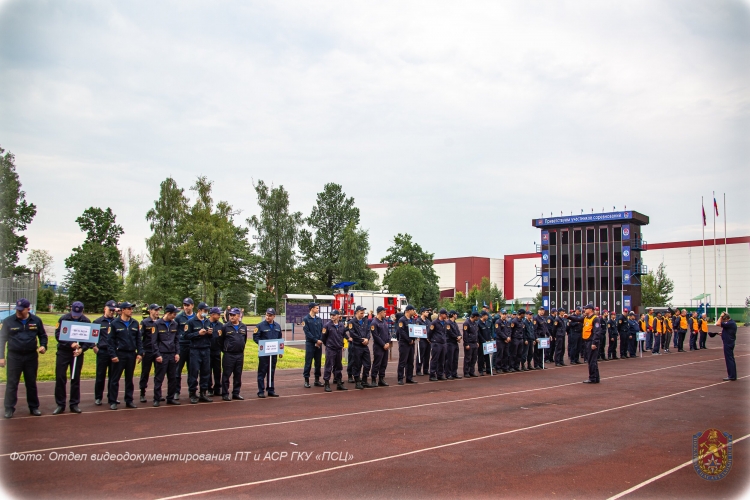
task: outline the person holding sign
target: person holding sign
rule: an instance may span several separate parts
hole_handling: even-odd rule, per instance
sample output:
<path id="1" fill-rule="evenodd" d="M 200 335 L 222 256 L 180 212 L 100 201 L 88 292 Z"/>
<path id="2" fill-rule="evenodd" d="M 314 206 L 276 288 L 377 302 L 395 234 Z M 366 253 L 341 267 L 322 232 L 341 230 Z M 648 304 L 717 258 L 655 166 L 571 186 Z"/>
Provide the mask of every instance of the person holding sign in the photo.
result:
<path id="1" fill-rule="evenodd" d="M 415 339 L 414 337 L 410 337 L 409 326 L 415 324 L 416 311 L 413 305 L 409 304 L 405 309 L 404 315 L 397 321 L 396 332 L 399 348 L 399 358 L 397 370 L 397 375 L 398 385 L 404 385 L 404 383 L 412 384 L 417 383 L 413 380 L 414 370 L 415 343 L 420 339 Z"/>
<path id="2" fill-rule="evenodd" d="M 190 359 L 188 367 L 188 383 L 190 403 L 195 405 L 199 402 L 214 402 L 208 397 L 207 392 L 210 385 L 211 370 L 210 363 L 210 347 L 213 331 L 206 316 L 209 310 L 208 305 L 204 302 L 200 302 L 197 307 L 197 314 L 184 325 L 184 338 L 190 342 Z"/>
<path id="3" fill-rule="evenodd" d="M 370 329 L 373 341 L 373 360 L 371 372 L 371 387 L 389 385 L 385 380 L 385 374 L 388 361 L 388 352 L 391 346 L 391 339 L 388 325 L 386 321 L 386 308 L 379 305 L 376 309 L 376 315 L 372 320 L 370 324 Z"/>
<path id="4" fill-rule="evenodd" d="M 331 318 L 322 329 L 322 335 L 321 339 L 326 351 L 326 360 L 323 374 L 325 391 L 331 393 L 330 380 L 331 374 L 333 371 L 334 380 L 337 385 L 337 390 L 348 390 L 344 385 L 342 379 L 342 363 L 343 345 L 346 326 L 341 320 L 341 313 L 336 309 L 331 310 Z"/>
<path id="5" fill-rule="evenodd" d="M 419 347 L 418 345 L 419 353 L 416 368 L 416 375 L 420 376 L 429 374 L 430 353 L 431 345 L 427 338 L 419 338 Z M 429 308 L 422 307 L 419 312 L 420 316 L 416 321 L 416 324 L 422 325 L 427 330 L 430 323 L 430 316 L 431 312 Z"/>
<path id="6" fill-rule="evenodd" d="M 532 321 L 534 328 L 535 336 L 533 350 L 533 354 L 534 368 L 538 370 L 541 369 L 545 369 L 543 365 L 543 357 L 546 357 L 547 353 L 550 349 L 541 349 L 535 339 L 544 338 L 550 338 L 545 319 L 545 311 L 543 307 L 539 307 L 537 315 L 532 317 Z"/>
<path id="7" fill-rule="evenodd" d="M 167 379 L 167 391 L 166 404 L 171 405 L 181 405 L 174 399 L 178 389 L 177 368 L 179 360 L 179 334 L 178 325 L 175 319 L 178 310 L 173 304 L 169 304 L 164 308 L 165 312 L 162 318 L 156 321 L 156 332 L 152 339 L 152 345 L 154 360 L 154 395 L 153 406 L 158 407 L 162 399 L 162 387 L 165 375 Z"/>
<path id="8" fill-rule="evenodd" d="M 446 380 L 444 369 L 445 365 L 446 344 L 447 340 L 446 328 L 448 325 L 446 309 L 439 309 L 438 318 L 431 322 L 428 332 L 428 340 L 431 346 L 430 373 L 430 381 Z"/>
<path id="9" fill-rule="evenodd" d="M 17 401 L 17 392 L 21 375 L 23 374 L 26 390 L 26 397 L 31 415 L 40 416 L 36 379 L 38 370 L 38 355 L 46 352 L 48 339 L 41 319 L 30 313 L 30 301 L 23 298 L 17 301 L 15 307 L 15 314 L 9 316 L 4 319 L 0 331 L 0 367 L 6 367 L 5 414 L 5 418 L 12 418 Z M 6 343 L 8 347 L 7 361 L 5 355 Z"/>
<path id="10" fill-rule="evenodd" d="M 367 383 L 367 375 L 371 368 L 370 349 L 369 351 L 370 334 L 365 317 L 365 308 L 361 306 L 356 306 L 354 317 L 347 322 L 346 334 L 353 345 L 352 354 L 349 360 L 351 364 L 355 382 L 355 389 L 362 389 L 373 387 Z"/>
<path id="11" fill-rule="evenodd" d="M 119 394 L 119 382 L 124 372 L 125 375 L 125 402 L 127 408 L 138 408 L 133 402 L 134 385 L 133 381 L 135 366 L 141 361 L 143 353 L 142 340 L 138 322 L 132 318 L 132 312 L 134 305 L 128 302 L 122 302 L 120 306 L 120 316 L 111 322 L 108 343 L 108 349 L 113 363 L 112 374 L 110 378 L 108 400 L 111 410 L 117 410 L 117 398 Z"/>
<path id="12" fill-rule="evenodd" d="M 589 368 L 589 379 L 582 381 L 585 383 L 599 383 L 600 379 L 598 367 L 598 354 L 597 350 L 600 346 L 602 333 L 601 320 L 594 313 L 594 306 L 591 304 L 587 304 L 584 309 L 584 315 L 582 337 L 585 348 L 589 353 L 587 360 Z"/>
<path id="13" fill-rule="evenodd" d="M 267 389 L 267 393 L 269 397 L 280 397 L 275 393 L 274 384 L 274 380 L 277 358 L 283 357 L 283 355 L 274 355 L 270 356 L 259 356 L 258 372 L 257 376 L 258 388 L 258 398 L 266 398 L 266 386 L 265 386 L 266 374 L 269 377 Z M 253 335 L 253 341 L 258 345 L 260 340 L 265 340 L 282 339 L 282 333 L 280 325 L 275 320 L 276 311 L 273 307 L 266 310 L 264 321 L 256 325 Z"/>
<path id="14" fill-rule="evenodd" d="M 218 333 L 218 342 L 223 353 L 222 365 L 223 371 L 221 381 L 221 392 L 223 401 L 238 400 L 245 399 L 240 395 L 242 371 L 244 364 L 244 352 L 247 340 L 247 327 L 240 322 L 240 311 L 237 307 L 229 310 L 229 321 L 222 326 Z M 230 400 L 229 385 L 229 379 L 231 375 L 233 379 L 233 386 Z"/>
<path id="15" fill-rule="evenodd" d="M 493 326 L 489 318 L 489 311 L 483 310 L 479 313 L 480 317 L 476 324 L 478 328 L 478 340 L 479 344 L 485 344 L 483 343 L 493 341 Z M 489 365 L 490 356 L 482 353 L 478 353 L 478 359 L 477 359 L 479 375 L 491 374 L 491 368 Z M 495 324 L 495 333 L 497 336 L 497 327 Z"/>
<path id="16" fill-rule="evenodd" d="M 79 407 L 80 399 L 80 376 L 84 359 L 83 353 L 94 345 L 90 344 L 59 340 L 62 321 L 72 321 L 82 323 L 92 323 L 83 313 L 84 307 L 83 302 L 75 301 L 71 306 L 70 312 L 60 318 L 54 333 L 58 342 L 56 360 L 55 400 L 58 407 L 53 411 L 53 416 L 65 412 L 66 400 L 67 376 L 68 369 L 71 373 L 70 394 L 69 406 L 72 413 L 82 413 Z M 74 363 L 75 358 L 79 359 Z"/>
<path id="17" fill-rule="evenodd" d="M 464 377 L 479 377 L 475 372 L 475 367 L 477 363 L 478 355 L 478 349 L 479 331 L 478 324 L 479 312 L 472 312 L 469 318 L 466 319 L 463 324 L 463 334 L 464 354 L 463 371 Z M 485 310 L 482 314 L 487 314 Z"/>

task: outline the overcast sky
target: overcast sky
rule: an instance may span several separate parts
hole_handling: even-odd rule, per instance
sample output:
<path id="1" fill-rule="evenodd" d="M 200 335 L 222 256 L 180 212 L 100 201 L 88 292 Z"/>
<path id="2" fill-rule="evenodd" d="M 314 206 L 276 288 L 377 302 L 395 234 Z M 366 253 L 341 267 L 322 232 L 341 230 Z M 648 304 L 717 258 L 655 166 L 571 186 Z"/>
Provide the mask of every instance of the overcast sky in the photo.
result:
<path id="1" fill-rule="evenodd" d="M 74 220 L 87 206 L 111 207 L 124 228 L 121 247 L 144 251 L 149 229 L 144 215 L 158 195 L 159 183 L 169 175 L 187 189 L 200 174 L 215 180 L 215 196 L 242 210 L 242 219 L 257 212 L 252 178 L 283 186 L 290 192 L 292 208 L 308 214 L 324 182 L 340 182 L 361 209 L 363 226 L 371 231 L 371 262 L 379 261 L 396 232 L 407 232 L 437 257 L 490 256 L 533 251 L 540 238 L 530 221 L 532 217 L 627 208 L 652 217 L 644 237 L 652 242 L 701 238 L 700 197 L 705 196 L 711 232 L 711 192 L 727 193 L 729 236 L 750 235 L 748 202 L 750 181 L 750 10 L 747 3 L 718 1 L 570 2 L 412 2 L 378 2 L 0 2 L 0 146 L 13 152 L 27 198 L 38 206 L 38 214 L 28 230 L 29 248 L 47 249 L 55 256 L 57 280 L 64 278 L 64 258 L 84 239 Z"/>

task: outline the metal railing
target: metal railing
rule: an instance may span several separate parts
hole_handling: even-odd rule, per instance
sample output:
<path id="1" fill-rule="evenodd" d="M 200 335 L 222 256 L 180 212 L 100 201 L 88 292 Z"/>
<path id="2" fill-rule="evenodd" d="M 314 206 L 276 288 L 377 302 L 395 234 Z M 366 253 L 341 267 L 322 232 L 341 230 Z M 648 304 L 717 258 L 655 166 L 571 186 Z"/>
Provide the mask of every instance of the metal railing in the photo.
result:
<path id="1" fill-rule="evenodd" d="M 14 310 L 17 300 L 24 298 L 28 299 L 31 304 L 31 310 L 35 311 L 36 307 L 38 287 L 38 276 L 35 272 L 29 274 L 15 275 L 5 278 L 0 278 L 0 319 L 6 317 Z"/>

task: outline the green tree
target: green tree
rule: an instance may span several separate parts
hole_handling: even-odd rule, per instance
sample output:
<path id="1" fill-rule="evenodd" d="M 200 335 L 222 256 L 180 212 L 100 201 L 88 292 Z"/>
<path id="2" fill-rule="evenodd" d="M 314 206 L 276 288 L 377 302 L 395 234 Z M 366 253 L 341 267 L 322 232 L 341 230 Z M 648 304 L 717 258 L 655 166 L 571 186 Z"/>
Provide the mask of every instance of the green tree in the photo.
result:
<path id="1" fill-rule="evenodd" d="M 44 288 L 40 287 L 38 291 L 37 297 L 36 312 L 47 312 L 49 308 L 53 303 L 55 299 L 55 295 L 54 291 L 50 288 Z"/>
<path id="2" fill-rule="evenodd" d="M 54 276 L 53 267 L 54 259 L 48 250 L 32 249 L 27 257 L 27 264 L 30 269 L 39 276 L 39 284 L 41 286 Z"/>
<path id="3" fill-rule="evenodd" d="M 25 198 L 25 192 L 21 190 L 22 185 L 16 172 L 15 159 L 14 155 L 0 147 L 0 277 L 4 277 L 17 272 L 16 268 L 19 258 L 19 254 L 26 250 L 27 242 L 27 237 L 18 234 L 26 229 L 36 215 L 37 207 L 32 203 L 28 203 Z"/>
<path id="4" fill-rule="evenodd" d="M 146 291 L 148 283 L 147 263 L 144 257 L 133 252 L 132 248 L 129 248 L 127 254 L 127 272 L 125 280 L 124 298 L 129 301 L 139 304 L 146 302 Z"/>
<path id="5" fill-rule="evenodd" d="M 667 306 L 671 302 L 674 289 L 674 282 L 666 275 L 666 267 L 662 261 L 658 267 L 655 274 L 652 270 L 642 278 L 641 282 L 642 304 L 648 307 L 662 307 Z"/>
<path id="6" fill-rule="evenodd" d="M 119 273 L 124 269 L 117 244 L 123 232 L 122 227 L 115 223 L 115 216 L 110 208 L 104 210 L 90 206 L 76 221 L 81 229 L 87 233 L 84 243 L 74 249 L 72 253 L 65 261 L 67 272 L 65 280 L 68 287 L 68 295 L 70 300 L 83 302 L 87 311 L 100 311 L 106 302 L 119 296 L 122 286 Z"/>
<path id="7" fill-rule="evenodd" d="M 353 281 L 357 283 L 354 288 L 364 290 L 375 290 L 378 276 L 374 270 L 370 269 L 367 263 L 367 256 L 370 250 L 369 237 L 368 231 L 362 229 L 358 229 L 352 220 L 345 228 L 341 240 L 340 269 L 339 278 L 344 281 Z"/>
<path id="8" fill-rule="evenodd" d="M 388 254 L 381 259 L 381 263 L 387 263 L 388 267 L 383 280 L 383 285 L 390 289 L 389 278 L 394 269 L 400 265 L 409 264 L 419 269 L 425 281 L 425 287 L 421 298 L 414 301 L 417 306 L 436 307 L 439 297 L 438 277 L 433 267 L 434 254 L 424 251 L 420 245 L 413 242 L 411 235 L 398 233 L 394 238 L 393 245 L 387 249 Z"/>
<path id="9" fill-rule="evenodd" d="M 354 198 L 346 196 L 341 185 L 334 183 L 327 183 L 317 195 L 316 203 L 312 210 L 310 216 L 304 220 L 312 230 L 302 229 L 299 234 L 299 248 L 302 266 L 306 273 L 312 277 L 311 292 L 329 292 L 333 284 L 342 279 L 342 255 L 343 249 L 341 243 L 342 231 L 351 225 L 356 229 L 359 223 L 360 215 L 359 209 L 354 205 Z"/>
<path id="10" fill-rule="evenodd" d="M 389 291 L 392 293 L 400 293 L 405 295 L 410 303 L 414 303 L 415 300 L 419 300 L 423 296 L 424 288 L 424 279 L 420 270 L 408 263 L 395 267 L 389 277 Z"/>
<path id="11" fill-rule="evenodd" d="M 260 179 L 254 186 L 260 211 L 259 215 L 255 215 L 247 220 L 248 225 L 257 232 L 257 247 L 261 258 L 260 265 L 260 272 L 265 276 L 266 291 L 273 294 L 275 307 L 279 309 L 279 297 L 284 294 L 289 287 L 294 276 L 295 260 L 295 248 L 299 234 L 299 230 L 303 220 L 301 212 L 289 212 L 289 195 L 282 185 L 277 188 L 267 185 Z"/>
<path id="12" fill-rule="evenodd" d="M 70 304 L 68 295 L 62 292 L 62 288 L 58 286 L 58 290 L 54 297 L 52 304 L 55 311 L 61 313 L 65 312 L 68 308 Z"/>
<path id="13" fill-rule="evenodd" d="M 533 311 L 536 315 L 536 313 L 542 306 L 543 300 L 542 292 L 541 289 L 540 289 L 534 298 L 534 307 Z"/>

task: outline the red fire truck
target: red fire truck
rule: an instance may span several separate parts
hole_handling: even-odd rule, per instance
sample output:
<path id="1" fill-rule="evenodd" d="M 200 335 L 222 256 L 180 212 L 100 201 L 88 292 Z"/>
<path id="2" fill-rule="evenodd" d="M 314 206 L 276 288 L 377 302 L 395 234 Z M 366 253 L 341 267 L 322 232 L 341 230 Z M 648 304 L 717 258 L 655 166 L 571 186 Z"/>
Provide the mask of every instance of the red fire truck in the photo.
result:
<path id="1" fill-rule="evenodd" d="M 376 291 L 350 290 L 348 288 L 356 283 L 354 282 L 344 282 L 336 285 L 332 288 L 337 289 L 334 295 L 335 299 L 332 305 L 341 311 L 344 316 L 349 317 L 353 316 L 356 306 L 361 306 L 374 314 L 378 306 L 382 306 L 386 308 L 387 315 L 389 316 L 398 312 L 403 312 L 408 303 L 406 297 L 402 294 L 398 294 Z"/>

